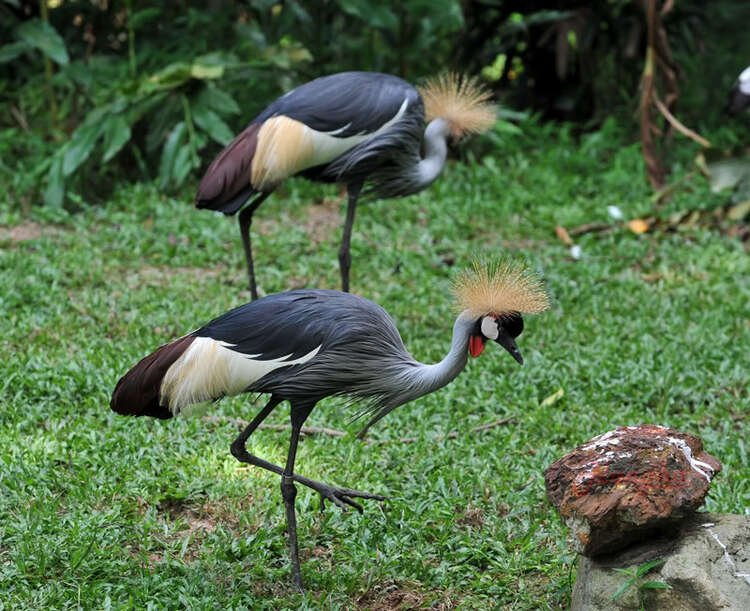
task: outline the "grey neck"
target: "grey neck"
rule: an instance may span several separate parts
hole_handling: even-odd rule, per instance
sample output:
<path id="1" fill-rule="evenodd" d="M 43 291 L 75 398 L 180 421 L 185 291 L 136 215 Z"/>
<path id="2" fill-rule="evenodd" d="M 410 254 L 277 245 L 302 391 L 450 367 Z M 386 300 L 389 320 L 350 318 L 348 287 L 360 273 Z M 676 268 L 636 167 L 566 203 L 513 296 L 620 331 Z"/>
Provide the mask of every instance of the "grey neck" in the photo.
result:
<path id="1" fill-rule="evenodd" d="M 444 167 L 447 155 L 447 138 L 449 131 L 449 124 L 443 119 L 438 118 L 430 122 L 425 130 L 424 141 L 424 145 L 425 157 L 417 164 L 418 180 L 421 188 L 428 186 L 438 178 Z"/>
<path id="2" fill-rule="evenodd" d="M 438 363 L 430 365 L 420 364 L 410 373 L 410 384 L 413 394 L 410 400 L 432 392 L 450 383 L 464 368 L 468 359 L 468 347 L 470 335 L 476 322 L 476 318 L 470 315 L 468 311 L 464 311 L 456 320 L 454 324 L 451 348 L 447 356 Z"/>

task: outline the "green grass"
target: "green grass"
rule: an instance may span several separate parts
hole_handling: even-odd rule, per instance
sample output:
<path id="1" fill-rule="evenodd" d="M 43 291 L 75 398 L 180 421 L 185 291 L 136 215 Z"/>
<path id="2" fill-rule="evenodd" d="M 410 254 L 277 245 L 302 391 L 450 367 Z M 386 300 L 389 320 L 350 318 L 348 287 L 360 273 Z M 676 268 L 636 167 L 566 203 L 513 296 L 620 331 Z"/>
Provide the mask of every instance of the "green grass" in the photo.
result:
<path id="1" fill-rule="evenodd" d="M 393 412 L 370 432 L 380 443 L 360 444 L 346 408 L 334 401 L 320 403 L 307 424 L 348 430 L 346 438 L 315 436 L 302 440 L 296 470 L 315 479 L 388 495 L 386 503 L 366 502 L 365 514 L 345 514 L 330 505 L 321 518 L 315 493 L 301 488 L 297 497 L 306 594 L 290 591 L 278 477 L 236 463 L 228 448 L 237 431 L 231 422 L 208 423 L 198 418 L 161 421 L 120 417 L 109 411 L 109 396 L 119 376 L 158 345 L 249 299 L 236 223 L 192 208 L 189 197 L 166 198 L 149 185 L 119 187 L 111 201 L 70 213 L 32 207 L 34 226 L 7 203 L 0 212 L 0 310 L 3 314 L 0 341 L 0 608 L 380 608 L 427 606 L 530 609 L 567 607 L 575 570 L 564 527 L 544 497 L 543 471 L 552 461 L 591 437 L 619 425 L 654 422 L 697 434 L 724 466 L 704 506 L 714 512 L 746 512 L 750 502 L 750 471 L 747 445 L 750 260 L 741 242 L 706 230 L 639 236 L 623 231 L 581 237 L 582 260 L 572 261 L 553 228 L 607 220 L 607 205 L 618 205 L 630 219 L 651 209 L 638 149 L 614 124 L 577 142 L 565 128 L 527 124 L 522 135 L 506 135 L 477 162 L 449 165 L 440 181 L 418 196 L 359 208 L 353 241 L 353 289 L 383 305 L 395 319 L 407 346 L 420 361 L 437 361 L 449 348 L 453 314 L 449 291 L 451 274 L 475 255 L 520 254 L 542 273 L 554 303 L 552 311 L 530 319 L 518 343 L 527 362 L 521 368 L 497 346 L 490 346 L 451 386 Z M 310 203 L 338 196 L 334 188 L 290 181 L 260 209 L 253 231 L 261 289 L 268 294 L 296 286 L 337 287 L 339 226 L 330 210 Z M 709 207 L 725 201 L 695 178 L 665 206 L 664 213 L 692 206 Z M 254 453 L 283 463 L 289 433 L 261 429 L 250 440 Z M 249 419 L 262 405 L 240 396 L 210 408 L 213 415 Z M 676 165 L 691 158 L 693 145 L 677 142 Z M 478 434 L 471 428 L 508 416 L 512 421 Z M 289 409 L 283 404 L 270 420 L 285 424 Z M 561 388 L 565 396 L 544 408 L 541 401 Z M 452 430 L 458 438 L 438 440 Z"/>

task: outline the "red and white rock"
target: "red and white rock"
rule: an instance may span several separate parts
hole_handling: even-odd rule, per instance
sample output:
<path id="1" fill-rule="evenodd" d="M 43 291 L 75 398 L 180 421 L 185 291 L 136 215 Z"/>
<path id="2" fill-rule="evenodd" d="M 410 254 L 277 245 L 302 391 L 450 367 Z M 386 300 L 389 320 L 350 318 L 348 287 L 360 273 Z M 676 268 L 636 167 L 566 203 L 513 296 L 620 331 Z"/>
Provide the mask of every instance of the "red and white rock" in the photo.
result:
<path id="1" fill-rule="evenodd" d="M 625 426 L 596 437 L 555 462 L 545 472 L 545 482 L 548 496 L 572 532 L 576 550 L 588 556 L 612 553 L 646 537 L 664 534 L 700 507 L 708 491 L 711 480 L 721 469 L 720 461 L 705 452 L 699 437 L 656 425 Z"/>

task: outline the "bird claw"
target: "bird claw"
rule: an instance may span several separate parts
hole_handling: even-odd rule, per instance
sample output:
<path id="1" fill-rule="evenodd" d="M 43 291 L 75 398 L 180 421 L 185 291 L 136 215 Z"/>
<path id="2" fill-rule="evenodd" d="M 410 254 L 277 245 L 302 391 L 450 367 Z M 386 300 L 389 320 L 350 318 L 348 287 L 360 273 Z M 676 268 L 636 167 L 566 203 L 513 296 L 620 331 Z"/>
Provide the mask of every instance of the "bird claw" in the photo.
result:
<path id="1" fill-rule="evenodd" d="M 345 512 L 349 512 L 351 506 L 359 512 L 363 514 L 363 507 L 358 503 L 354 501 L 351 497 L 383 501 L 387 497 L 346 488 L 337 488 L 324 484 L 320 484 L 314 488 L 320 495 L 320 514 L 325 510 L 325 499 L 329 500 L 335 505 L 339 507 Z"/>

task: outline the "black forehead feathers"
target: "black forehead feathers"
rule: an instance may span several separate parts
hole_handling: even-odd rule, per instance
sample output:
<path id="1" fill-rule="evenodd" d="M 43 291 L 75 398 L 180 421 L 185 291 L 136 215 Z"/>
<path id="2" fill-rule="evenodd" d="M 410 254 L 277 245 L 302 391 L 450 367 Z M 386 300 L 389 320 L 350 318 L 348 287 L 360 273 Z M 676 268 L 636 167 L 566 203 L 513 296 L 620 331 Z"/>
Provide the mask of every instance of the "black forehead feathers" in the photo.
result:
<path id="1" fill-rule="evenodd" d="M 522 333 L 524 326 L 523 319 L 520 313 L 516 313 L 503 317 L 500 321 L 500 326 L 504 328 L 507 333 L 513 338 L 517 337 Z"/>

